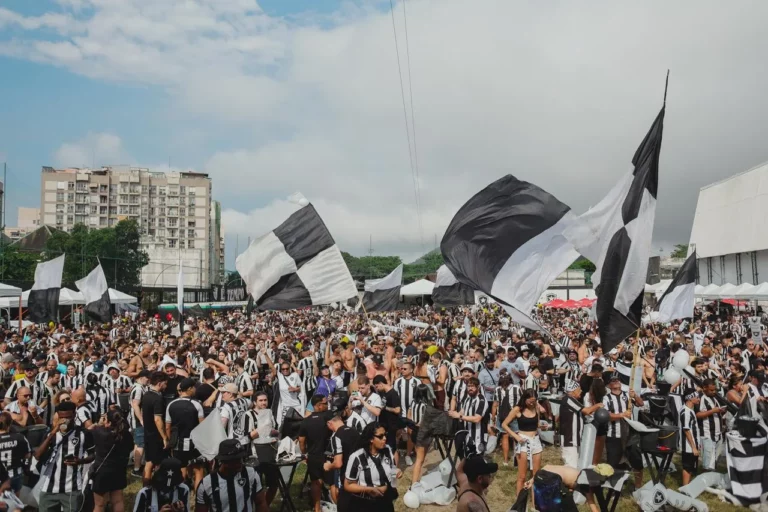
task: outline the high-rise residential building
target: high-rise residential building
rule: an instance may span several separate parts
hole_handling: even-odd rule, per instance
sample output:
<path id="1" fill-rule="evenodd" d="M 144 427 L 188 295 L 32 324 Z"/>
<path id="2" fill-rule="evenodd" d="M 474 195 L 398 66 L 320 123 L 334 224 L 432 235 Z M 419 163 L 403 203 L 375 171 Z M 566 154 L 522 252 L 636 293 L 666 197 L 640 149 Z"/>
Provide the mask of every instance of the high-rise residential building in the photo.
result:
<path id="1" fill-rule="evenodd" d="M 140 244 L 149 255 L 150 263 L 142 269 L 142 286 L 148 288 L 167 288 L 176 286 L 179 267 L 183 267 L 185 288 L 206 288 L 219 283 L 220 265 L 217 256 L 219 252 L 219 237 L 212 225 L 214 205 L 211 196 L 211 179 L 207 174 L 194 172 L 153 172 L 148 169 L 124 166 L 115 166 L 96 169 L 56 169 L 43 166 L 41 176 L 41 223 L 67 231 L 81 223 L 92 228 L 112 227 L 122 219 L 133 219 L 138 223 L 141 235 Z"/>
<path id="2" fill-rule="evenodd" d="M 40 208 L 18 207 L 17 212 L 17 222 L 15 227 L 6 226 L 4 230 L 5 234 L 13 241 L 19 240 L 36 229 L 40 226 Z"/>

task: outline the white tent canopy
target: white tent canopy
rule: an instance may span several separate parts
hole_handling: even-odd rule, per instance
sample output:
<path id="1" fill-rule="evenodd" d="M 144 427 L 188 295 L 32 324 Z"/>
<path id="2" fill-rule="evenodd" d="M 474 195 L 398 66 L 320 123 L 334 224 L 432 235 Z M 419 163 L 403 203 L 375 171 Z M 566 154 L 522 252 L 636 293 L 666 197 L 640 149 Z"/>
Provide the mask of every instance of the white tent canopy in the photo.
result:
<path id="1" fill-rule="evenodd" d="M 671 279 L 666 279 L 659 281 L 661 282 L 652 285 L 648 284 L 645 285 L 645 293 L 649 293 L 653 294 L 657 297 L 661 297 L 670 285 L 672 281 Z"/>
<path id="2" fill-rule="evenodd" d="M 716 298 L 723 299 L 727 299 L 736 297 L 735 296 L 737 286 L 730 283 L 726 283 L 719 288 L 716 295 Z"/>
<path id="3" fill-rule="evenodd" d="M 713 284 L 707 285 L 706 287 L 696 286 L 695 294 L 697 298 L 714 299 L 737 299 L 768 300 L 768 282 L 757 285 L 753 285 L 748 283 L 743 283 L 737 286 L 730 283 L 727 283 L 720 286 Z"/>
<path id="4" fill-rule="evenodd" d="M 720 287 L 714 284 L 710 284 L 695 292 L 695 296 L 701 298 L 717 298 L 717 293 Z"/>
<path id="5" fill-rule="evenodd" d="M 66 288 L 60 289 L 59 306 L 63 306 L 84 305 L 85 301 L 82 293 Z M 111 288 L 109 290 L 110 300 L 112 304 L 127 304 L 138 303 L 137 298 Z M 18 295 L 14 296 L 0 297 L 0 308 L 19 307 Z M 22 292 L 22 307 L 28 307 L 29 290 Z"/>
<path id="6" fill-rule="evenodd" d="M 22 292 L 21 288 L 13 286 L 0 283 L 0 297 L 18 297 Z"/>
<path id="7" fill-rule="evenodd" d="M 110 302 L 113 304 L 131 304 L 139 302 L 136 297 L 127 294 L 111 288 L 109 288 L 109 292 Z"/>
<path id="8" fill-rule="evenodd" d="M 431 296 L 434 287 L 434 283 L 425 279 L 421 279 L 416 281 L 401 288 L 400 295 L 405 297 L 410 296 Z"/>

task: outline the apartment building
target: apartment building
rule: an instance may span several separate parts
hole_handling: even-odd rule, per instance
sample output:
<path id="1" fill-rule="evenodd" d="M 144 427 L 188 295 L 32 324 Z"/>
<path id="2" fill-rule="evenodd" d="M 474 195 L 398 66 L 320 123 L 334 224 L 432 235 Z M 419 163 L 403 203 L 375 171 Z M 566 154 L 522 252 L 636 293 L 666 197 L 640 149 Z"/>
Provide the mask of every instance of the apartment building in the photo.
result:
<path id="1" fill-rule="evenodd" d="M 18 207 L 17 210 L 17 225 L 12 227 L 6 226 L 4 230 L 6 236 L 7 236 L 13 241 L 19 240 L 28 234 L 36 230 L 40 225 L 40 208 Z"/>
<path id="2" fill-rule="evenodd" d="M 149 288 L 175 287 L 180 264 L 183 268 L 185 288 L 206 288 L 219 283 L 220 265 L 219 237 L 212 225 L 211 211 L 213 207 L 211 180 L 207 174 L 192 172 L 153 172 L 148 169 L 124 166 L 115 166 L 96 169 L 56 169 L 43 166 L 41 176 L 41 223 L 67 231 L 81 223 L 92 228 L 112 227 L 122 219 L 135 219 L 140 228 L 142 248 L 149 254 L 150 262 L 142 271 L 142 286 Z"/>

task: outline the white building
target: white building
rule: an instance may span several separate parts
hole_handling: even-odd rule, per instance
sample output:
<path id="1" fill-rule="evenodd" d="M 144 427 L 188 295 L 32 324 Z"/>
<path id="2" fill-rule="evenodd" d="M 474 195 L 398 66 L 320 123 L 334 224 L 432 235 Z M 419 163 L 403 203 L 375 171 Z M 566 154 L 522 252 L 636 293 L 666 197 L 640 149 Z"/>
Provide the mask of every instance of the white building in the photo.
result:
<path id="1" fill-rule="evenodd" d="M 744 283 L 757 284 L 768 280 L 768 162 L 747 171 L 702 188 L 699 194 L 691 236 L 691 247 L 696 247 L 698 263 L 698 283 L 702 285 L 730 283 L 736 285 Z"/>
<path id="2" fill-rule="evenodd" d="M 41 176 L 41 222 L 69 232 L 79 222 L 93 228 L 111 227 L 122 219 L 135 219 L 139 226 L 141 235 L 140 245 L 149 254 L 150 262 L 142 271 L 142 286 L 150 288 L 175 288 L 180 264 L 184 266 L 185 288 L 207 288 L 219 282 L 221 252 L 219 246 L 218 228 L 213 225 L 211 189 L 211 180 L 207 174 L 191 172 L 152 172 L 148 169 L 122 166 L 94 169 L 55 169 L 43 166 Z"/>
<path id="3" fill-rule="evenodd" d="M 17 210 L 17 221 L 16 226 L 12 227 L 5 226 L 4 233 L 12 240 L 15 241 L 20 239 L 35 230 L 40 226 L 40 208 L 18 207 Z"/>

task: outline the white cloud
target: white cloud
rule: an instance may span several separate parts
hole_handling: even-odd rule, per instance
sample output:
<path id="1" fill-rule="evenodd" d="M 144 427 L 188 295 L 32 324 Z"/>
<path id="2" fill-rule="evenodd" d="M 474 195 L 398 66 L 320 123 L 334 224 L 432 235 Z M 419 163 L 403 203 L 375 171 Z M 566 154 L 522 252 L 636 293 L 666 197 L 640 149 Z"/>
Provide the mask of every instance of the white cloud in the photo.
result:
<path id="1" fill-rule="evenodd" d="M 430 249 L 455 210 L 474 192 L 508 172 L 544 187 L 579 212 L 598 200 L 628 167 L 632 155 L 660 106 L 664 72 L 672 69 L 655 238 L 666 244 L 687 240 L 698 187 L 764 160 L 763 124 L 768 112 L 768 69 L 762 64 L 768 45 L 763 33 L 768 4 L 756 3 L 738 10 L 728 3 L 691 1 L 632 4 L 597 1 L 588 4 L 447 0 L 411 0 L 407 3 L 422 208 L 422 230 L 418 227 L 390 15 L 372 0 L 348 4 L 330 16 L 268 17 L 254 0 L 60 0 L 63 11 L 34 19 L 0 9 L 0 25 L 26 29 L 24 37 L 0 43 L 0 53 L 45 62 L 97 79 L 157 85 L 165 89 L 177 109 L 200 119 L 199 127 L 214 136 L 233 132 L 250 143 L 216 151 L 199 167 L 213 175 L 216 197 L 224 202 L 227 233 L 255 236 L 273 228 L 286 216 L 283 198 L 299 188 L 312 200 L 342 246 L 364 252 L 371 234 L 380 251 L 418 252 L 423 243 Z M 62 160 L 92 159 L 89 142 L 62 146 Z M 402 3 L 397 3 L 396 18 L 403 74 L 408 77 Z M 240 204 L 255 196 L 261 201 L 239 213 L 226 206 L 234 201 Z M 56 32 L 58 38 L 38 37 L 36 27 Z"/>
<path id="2" fill-rule="evenodd" d="M 125 150 L 121 138 L 116 135 L 108 133 L 88 133 L 85 137 L 77 141 L 62 144 L 54 153 L 54 164 L 59 167 L 89 167 L 107 165 L 130 164 L 132 159 Z"/>

